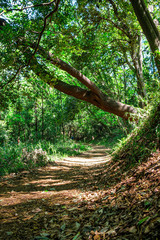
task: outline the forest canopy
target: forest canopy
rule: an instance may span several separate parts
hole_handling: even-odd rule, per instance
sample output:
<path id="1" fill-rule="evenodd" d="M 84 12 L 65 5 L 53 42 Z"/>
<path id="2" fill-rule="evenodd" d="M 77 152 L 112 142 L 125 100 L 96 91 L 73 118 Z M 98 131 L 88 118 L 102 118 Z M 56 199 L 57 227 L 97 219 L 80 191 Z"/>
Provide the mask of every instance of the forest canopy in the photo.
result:
<path id="1" fill-rule="evenodd" d="M 160 56 L 159 52 L 160 48 L 160 36 L 159 29 L 160 11 L 158 1 L 109 0 L 105 1 L 96 0 L 92 1 L 88 0 L 83 1 L 57 0 L 48 2 L 40 1 L 8 1 L 1 2 L 0 15 L 0 43 L 1 47 L 0 54 L 1 59 L 0 66 L 0 86 L 1 108 L 3 111 L 7 111 L 13 103 L 17 118 L 11 121 L 20 121 L 21 125 L 25 125 L 23 113 L 24 108 L 32 108 L 35 113 L 40 100 L 44 106 L 46 97 L 52 99 L 49 109 L 53 108 L 53 112 L 57 111 L 56 102 L 54 106 L 56 96 L 60 96 L 60 99 L 65 99 L 64 95 L 58 95 L 56 91 L 50 92 L 52 88 L 75 98 L 91 104 L 106 112 L 111 113 L 124 119 L 137 120 L 139 115 L 143 115 L 146 107 L 156 101 L 159 90 Z M 58 114 L 56 119 L 64 119 L 65 115 L 67 119 L 73 119 L 78 110 L 78 102 L 71 97 L 70 103 L 64 103 L 67 107 L 62 107 L 63 117 L 59 118 Z M 72 112 L 71 116 L 66 116 L 65 112 Z M 42 130 L 47 119 L 41 123 Z M 41 113 L 43 117 L 44 108 L 42 107 Z M 97 118 L 101 119 L 102 112 Z M 27 101 L 31 103 L 27 107 Z M 90 113 L 96 114 L 90 109 Z M 33 118 L 33 116 L 27 116 L 27 118 Z M 61 100 L 58 100 L 58 107 Z"/>

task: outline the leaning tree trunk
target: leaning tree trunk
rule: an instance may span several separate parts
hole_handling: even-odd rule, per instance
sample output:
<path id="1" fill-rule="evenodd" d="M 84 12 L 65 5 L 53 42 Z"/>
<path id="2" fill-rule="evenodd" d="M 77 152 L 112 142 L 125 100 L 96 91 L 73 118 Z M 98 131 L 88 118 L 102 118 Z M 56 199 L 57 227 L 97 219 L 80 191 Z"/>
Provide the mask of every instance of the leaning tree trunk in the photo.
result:
<path id="1" fill-rule="evenodd" d="M 98 87 L 82 74 L 78 71 L 66 63 L 62 62 L 65 66 L 66 71 L 69 72 L 71 76 L 77 75 L 77 77 L 76 78 L 80 80 L 83 85 L 87 86 L 88 89 L 82 88 L 78 86 L 72 85 L 71 85 L 60 80 L 55 77 L 53 72 L 48 71 L 46 67 L 38 62 L 35 57 L 34 57 L 31 62 L 30 67 L 38 77 L 39 77 L 45 82 L 52 87 L 66 94 L 89 103 L 107 112 L 112 113 L 124 119 L 128 119 L 132 120 L 136 118 L 133 114 L 136 114 L 136 109 L 129 105 L 125 104 L 122 103 L 110 98 L 98 88 Z M 26 55 L 30 55 L 30 53 L 26 51 Z"/>
<path id="2" fill-rule="evenodd" d="M 155 24 L 144 2 L 144 0 L 130 0 L 131 3 L 133 7 L 135 13 L 143 31 L 148 41 L 152 52 L 153 52 L 156 64 L 159 73 L 160 75 L 160 33 Z"/>

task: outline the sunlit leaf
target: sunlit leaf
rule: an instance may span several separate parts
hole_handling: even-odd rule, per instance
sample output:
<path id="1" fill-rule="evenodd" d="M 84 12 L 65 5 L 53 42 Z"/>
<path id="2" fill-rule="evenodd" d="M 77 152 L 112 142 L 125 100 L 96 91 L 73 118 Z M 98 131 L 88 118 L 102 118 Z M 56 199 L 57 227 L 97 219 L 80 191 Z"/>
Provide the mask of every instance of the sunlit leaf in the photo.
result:
<path id="1" fill-rule="evenodd" d="M 146 221 L 151 217 L 148 216 L 142 219 L 138 222 L 138 225 L 140 225 Z"/>
<path id="2" fill-rule="evenodd" d="M 77 240 L 80 235 L 80 232 L 78 232 L 74 237 L 72 240 Z"/>

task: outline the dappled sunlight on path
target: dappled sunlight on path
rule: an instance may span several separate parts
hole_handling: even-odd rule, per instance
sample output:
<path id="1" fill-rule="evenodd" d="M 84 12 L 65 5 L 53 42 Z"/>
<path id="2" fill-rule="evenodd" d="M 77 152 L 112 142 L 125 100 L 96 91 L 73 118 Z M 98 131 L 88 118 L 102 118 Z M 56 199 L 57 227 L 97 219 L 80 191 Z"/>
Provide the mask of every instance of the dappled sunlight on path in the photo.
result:
<path id="1" fill-rule="evenodd" d="M 63 160 L 56 162 L 59 164 L 71 165 L 76 166 L 91 166 L 103 164 L 109 161 L 110 160 L 110 156 L 106 153 L 111 149 L 109 149 L 104 146 L 94 146 L 92 149 L 87 151 L 83 153 L 78 156 L 64 158 Z"/>
<path id="2" fill-rule="evenodd" d="M 65 160 L 31 171 L 25 171 L 18 174 L 11 174 L 0 179 L 0 240 L 34 240 L 38 239 L 51 240 L 60 240 L 111 239 L 142 239 L 144 240 L 157 239 L 160 219 L 159 214 L 160 201 L 159 197 L 160 187 L 160 152 L 156 153 L 144 163 L 131 169 L 126 169 L 126 162 L 122 160 L 114 162 L 107 153 L 107 149 L 102 146 L 97 146 L 92 149 L 84 153 L 77 157 L 66 158 Z M 151 236 L 157 236 L 152 239 Z"/>
<path id="3" fill-rule="evenodd" d="M 99 160 L 100 165 L 106 161 L 107 161 L 106 150 L 103 146 L 99 146 L 91 150 L 81 154 L 79 157 L 68 158 L 60 162 L 58 161 L 52 165 L 37 169 L 29 172 L 25 171 L 18 174 L 11 174 L 5 177 L 0 182 L 0 239 L 22 239 L 22 235 L 26 239 L 32 239 L 32 238 L 38 230 L 27 227 L 29 223 L 34 225 L 35 218 L 39 217 L 42 225 L 43 220 L 40 218 L 44 218 L 55 215 L 59 218 L 57 215 L 57 211 L 64 209 L 71 209 L 76 207 L 77 210 L 85 199 L 84 191 L 88 198 L 93 201 L 104 195 L 103 189 L 99 189 L 95 180 L 102 172 L 102 166 L 96 168 L 93 173 L 93 169 L 88 167 L 90 165 L 97 165 Z M 26 230 L 24 234 L 24 229 L 19 229 L 22 224 Z M 54 239 L 55 232 L 53 231 L 51 239 Z M 77 164 L 84 165 L 82 166 L 77 166 Z"/>

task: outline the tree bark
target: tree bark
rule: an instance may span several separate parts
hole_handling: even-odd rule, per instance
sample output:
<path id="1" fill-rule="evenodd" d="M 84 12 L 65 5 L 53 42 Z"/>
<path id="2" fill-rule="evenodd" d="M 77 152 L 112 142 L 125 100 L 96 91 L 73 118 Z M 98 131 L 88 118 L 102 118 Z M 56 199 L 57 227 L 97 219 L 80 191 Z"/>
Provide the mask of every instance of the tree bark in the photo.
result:
<path id="1" fill-rule="evenodd" d="M 35 100 L 35 130 L 36 134 L 34 135 L 36 135 L 36 139 L 37 139 L 38 133 L 38 123 L 37 110 L 38 109 L 37 100 Z"/>
<path id="2" fill-rule="evenodd" d="M 141 41 L 141 37 L 139 34 L 137 37 L 137 41 L 135 43 L 131 48 L 131 55 L 133 63 L 136 76 L 137 80 L 137 92 L 138 94 L 141 98 L 139 102 L 140 107 L 143 108 L 144 106 L 144 104 L 142 100 L 146 95 L 145 85 L 144 82 L 143 71 L 143 67 L 142 62 L 143 64 L 143 59 Z"/>
<path id="3" fill-rule="evenodd" d="M 141 36 L 139 32 L 139 34 L 135 34 L 135 32 L 130 30 L 128 23 L 123 19 L 118 10 L 119 10 L 118 7 L 113 0 L 109 0 L 110 3 L 113 9 L 115 15 L 118 21 L 119 25 L 114 24 L 115 27 L 120 30 L 126 35 L 128 39 L 129 47 L 131 48 L 131 52 L 130 52 L 133 63 L 133 66 L 128 60 L 127 54 L 126 52 L 127 50 L 125 46 L 120 42 L 120 47 L 122 50 L 124 56 L 128 65 L 133 72 L 135 73 L 137 80 L 137 92 L 140 97 L 139 104 L 140 107 L 144 107 L 144 104 L 142 100 L 145 96 L 146 94 L 144 81 L 143 77 L 143 73 L 142 60 L 143 60 L 142 56 L 141 41 Z M 108 18 L 105 19 L 108 20 Z"/>
<path id="4" fill-rule="evenodd" d="M 35 57 L 34 57 L 31 62 L 30 66 L 31 68 L 41 79 L 52 87 L 66 94 L 87 102 L 107 112 L 112 113 L 125 119 L 129 119 L 130 118 L 132 120 L 136 118 L 132 116 L 132 114 L 136 114 L 136 110 L 133 107 L 114 100 L 107 96 L 106 94 L 99 90 L 99 88 L 87 78 L 82 74 L 78 71 L 76 70 L 66 63 L 62 61 L 62 65 L 64 66 L 65 64 L 65 68 L 66 72 L 70 72 L 72 76 L 76 74 L 77 74 L 78 78 L 84 85 L 88 87 L 88 89 L 84 89 L 78 86 L 71 85 L 60 80 L 55 77 L 54 74 L 47 70 L 45 66 L 40 64 L 36 59 Z M 61 63 L 61 61 L 58 62 Z"/>
<path id="5" fill-rule="evenodd" d="M 55 58 L 53 54 L 50 52 L 48 52 L 42 47 L 40 45 L 37 52 L 48 60 L 54 65 L 58 67 L 60 69 L 68 73 L 72 76 L 74 77 L 89 89 L 93 92 L 98 95 L 101 95 L 102 93 L 100 89 L 89 79 L 79 71 L 67 63 L 62 60 L 58 58 Z M 30 47 L 35 48 L 35 44 L 34 43 L 30 43 Z"/>
<path id="6" fill-rule="evenodd" d="M 96 95 L 94 92 L 87 90 L 81 88 L 77 86 L 70 85 L 61 81 L 58 81 L 55 85 L 51 83 L 49 83 L 49 85 L 62 92 L 66 94 L 74 97 L 81 100 L 88 102 L 97 107 L 107 112 L 112 113 L 125 119 L 132 118 L 134 118 L 130 115 L 137 112 L 136 111 L 133 107 L 114 100 L 108 97 L 106 94 L 102 93 L 101 96 L 101 97 Z"/>
<path id="7" fill-rule="evenodd" d="M 155 24 L 144 2 L 144 0 L 130 0 L 137 18 L 146 37 L 148 41 L 152 52 L 153 52 L 155 59 L 156 65 L 159 73 L 160 75 L 160 33 Z"/>
<path id="8" fill-rule="evenodd" d="M 43 96 L 43 91 L 42 94 L 42 105 L 41 109 L 42 113 L 41 112 L 42 116 L 42 120 L 41 118 L 42 123 L 42 127 L 41 131 L 42 137 L 42 141 L 44 138 L 44 109 Z"/>
<path id="9" fill-rule="evenodd" d="M 89 103 L 107 112 L 112 113 L 124 119 L 137 120 L 137 118 L 132 114 L 136 115 L 136 109 L 131 106 L 112 99 L 104 93 L 89 79 L 77 70 L 67 63 L 57 58 L 54 58 L 52 54 L 45 51 L 40 45 L 37 52 L 48 60 L 54 65 L 68 73 L 79 81 L 89 89 L 84 89 L 78 86 L 68 84 L 60 80 L 55 77 L 54 73 L 48 70 L 45 65 L 40 64 L 37 60 L 35 56 L 30 62 L 30 67 L 35 74 L 52 87 L 66 94 Z M 27 56 L 33 56 L 30 50 L 26 48 L 26 42 L 22 41 L 22 49 L 25 48 L 24 54 Z M 34 48 L 36 45 L 29 43 L 30 48 Z"/>

